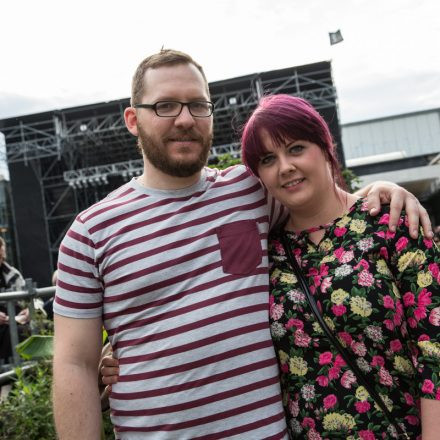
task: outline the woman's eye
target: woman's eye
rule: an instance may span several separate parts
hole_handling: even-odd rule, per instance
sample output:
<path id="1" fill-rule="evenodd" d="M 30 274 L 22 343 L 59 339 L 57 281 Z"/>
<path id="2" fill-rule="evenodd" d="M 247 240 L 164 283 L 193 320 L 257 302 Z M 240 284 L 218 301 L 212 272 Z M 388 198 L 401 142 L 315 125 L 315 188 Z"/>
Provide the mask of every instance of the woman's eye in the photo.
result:
<path id="1" fill-rule="evenodd" d="M 300 145 L 294 145 L 289 147 L 288 148 L 288 152 L 292 154 L 296 154 L 300 153 L 304 150 L 304 146 Z"/>
<path id="2" fill-rule="evenodd" d="M 267 155 L 269 156 L 264 156 L 260 161 L 260 162 L 262 165 L 266 165 L 270 163 L 273 159 L 273 156 Z"/>

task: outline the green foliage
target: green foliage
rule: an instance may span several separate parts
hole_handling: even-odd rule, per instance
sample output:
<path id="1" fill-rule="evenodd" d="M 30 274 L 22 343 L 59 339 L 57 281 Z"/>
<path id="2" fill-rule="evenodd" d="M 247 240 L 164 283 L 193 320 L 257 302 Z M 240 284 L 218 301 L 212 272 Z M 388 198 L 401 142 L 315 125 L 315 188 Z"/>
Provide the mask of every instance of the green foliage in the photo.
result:
<path id="1" fill-rule="evenodd" d="M 352 193 L 360 189 L 360 178 L 351 170 L 347 168 L 346 168 L 342 170 L 342 176 L 347 186 L 347 190 L 351 193 Z"/>
<path id="2" fill-rule="evenodd" d="M 23 359 L 28 360 L 44 358 L 51 358 L 53 355 L 53 336 L 43 335 L 32 335 L 24 341 L 16 346 L 16 350 Z"/>
<path id="3" fill-rule="evenodd" d="M 41 362 L 30 372 L 25 373 L 19 368 L 16 369 L 17 378 L 13 385 L 13 387 L 6 400 L 0 404 L 0 440 L 46 440 L 55 438 L 51 398 L 51 384 L 52 380 L 51 367 L 48 363 Z"/>
<path id="4" fill-rule="evenodd" d="M 217 158 L 217 162 L 209 165 L 212 168 L 216 168 L 222 170 L 234 165 L 240 164 L 242 163 L 240 158 L 236 158 L 231 155 L 231 154 L 227 153 L 226 154 L 220 155 Z"/>

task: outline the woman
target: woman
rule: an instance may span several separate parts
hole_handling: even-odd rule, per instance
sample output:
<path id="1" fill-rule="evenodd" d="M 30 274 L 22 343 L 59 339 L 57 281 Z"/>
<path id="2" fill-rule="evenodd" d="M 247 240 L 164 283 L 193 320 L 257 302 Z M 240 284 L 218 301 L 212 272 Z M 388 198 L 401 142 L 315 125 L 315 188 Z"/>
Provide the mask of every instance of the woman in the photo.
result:
<path id="1" fill-rule="evenodd" d="M 388 229 L 389 211 L 385 206 L 378 217 L 370 217 L 363 200 L 343 190 L 342 181 L 328 125 L 306 100 L 286 95 L 277 95 L 264 98 L 245 126 L 242 139 L 243 162 L 263 182 L 270 194 L 288 208 L 290 215 L 285 225 L 270 236 L 271 285 L 270 308 L 271 328 L 280 366 L 285 411 L 292 438 L 325 439 L 371 439 L 404 437 L 429 439 L 440 438 L 440 346 L 438 334 L 440 329 L 440 254 L 431 240 L 410 238 L 405 215 L 401 217 L 397 231 L 393 233 Z M 287 258 L 282 236 L 298 262 L 325 322 L 363 375 L 368 384 L 372 384 L 390 413 L 391 417 L 385 417 L 360 380 L 347 365 L 342 355 L 325 334 L 308 304 L 305 293 Z"/>

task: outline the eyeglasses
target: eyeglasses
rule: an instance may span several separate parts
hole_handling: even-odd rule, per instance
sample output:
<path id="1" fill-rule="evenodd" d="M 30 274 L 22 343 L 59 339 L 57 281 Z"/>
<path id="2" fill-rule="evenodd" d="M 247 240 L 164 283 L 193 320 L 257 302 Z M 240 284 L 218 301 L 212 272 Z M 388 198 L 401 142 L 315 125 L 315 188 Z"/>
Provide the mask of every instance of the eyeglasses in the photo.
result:
<path id="1" fill-rule="evenodd" d="M 184 106 L 187 106 L 191 115 L 194 117 L 208 117 L 212 115 L 214 110 L 214 104 L 209 101 L 193 101 L 189 102 L 169 101 L 159 101 L 153 104 L 137 104 L 133 106 L 136 108 L 142 108 L 153 109 L 158 117 L 176 117 L 180 115 Z"/>

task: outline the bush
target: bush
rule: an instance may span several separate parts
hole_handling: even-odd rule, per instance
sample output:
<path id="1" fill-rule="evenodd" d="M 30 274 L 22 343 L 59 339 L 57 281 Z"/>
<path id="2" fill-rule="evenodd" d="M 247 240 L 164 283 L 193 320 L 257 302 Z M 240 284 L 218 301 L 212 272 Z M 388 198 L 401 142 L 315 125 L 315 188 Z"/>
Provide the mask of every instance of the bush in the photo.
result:
<path id="1" fill-rule="evenodd" d="M 16 369 L 17 378 L 13 385 L 13 387 L 6 400 L 0 406 L 0 440 L 42 440 L 55 439 L 55 434 L 51 398 L 51 387 L 52 377 L 50 364 L 41 362 L 32 371 L 24 373 L 20 368 Z"/>

